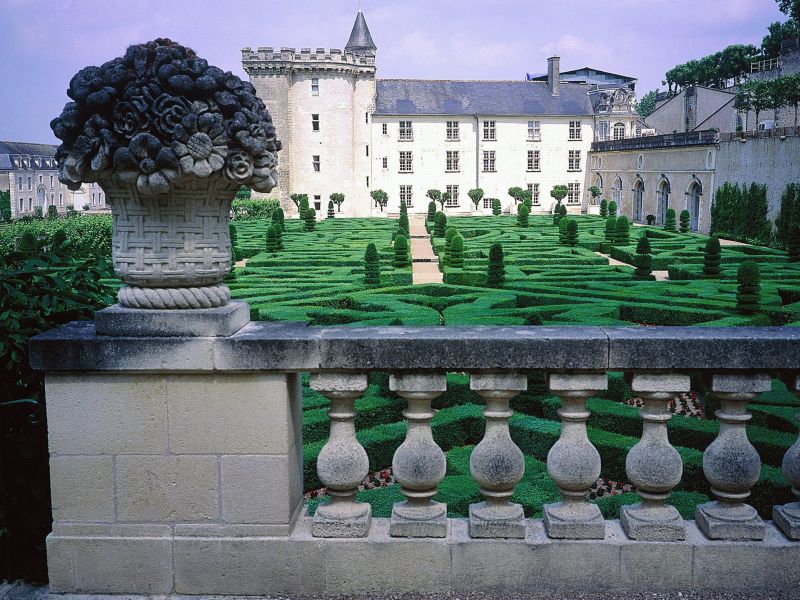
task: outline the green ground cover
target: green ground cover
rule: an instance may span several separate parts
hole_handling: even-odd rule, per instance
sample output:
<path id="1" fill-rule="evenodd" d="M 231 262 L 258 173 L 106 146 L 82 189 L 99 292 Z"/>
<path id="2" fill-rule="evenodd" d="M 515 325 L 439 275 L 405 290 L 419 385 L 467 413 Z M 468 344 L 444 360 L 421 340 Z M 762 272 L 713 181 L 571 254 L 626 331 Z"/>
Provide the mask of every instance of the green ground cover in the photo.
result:
<path id="1" fill-rule="evenodd" d="M 397 221 L 385 219 L 336 219 L 319 221 L 314 232 L 304 232 L 299 221 L 287 221 L 283 251 L 273 254 L 264 251 L 267 221 L 237 221 L 238 249 L 249 259 L 246 267 L 237 267 L 229 282 L 234 297 L 248 301 L 262 320 L 301 320 L 313 325 L 655 325 L 737 325 L 800 324 L 800 265 L 788 262 L 784 251 L 747 245 L 722 247 L 720 276 L 711 280 L 702 276 L 706 236 L 668 232 L 656 227 L 632 227 L 628 245 L 606 245 L 605 218 L 578 216 L 578 243 L 573 248 L 559 243 L 559 230 L 550 217 L 529 217 L 529 228 L 519 227 L 514 217 L 453 217 L 446 223 L 463 237 L 464 268 L 446 267 L 445 237 L 431 237 L 446 283 L 410 286 L 410 269 L 393 270 L 391 240 Z M 448 469 L 437 499 L 448 503 L 451 516 L 465 516 L 469 503 L 481 500 L 478 487 L 469 474 L 469 452 L 483 437 L 482 399 L 470 391 L 466 374 L 448 374 L 448 391 L 435 401 L 434 437 L 447 454 Z M 529 391 L 514 400 L 515 414 L 510 423 L 513 438 L 526 454 L 526 474 L 513 499 L 522 504 L 528 516 L 540 517 L 543 503 L 558 501 L 558 491 L 546 472 L 546 453 L 559 436 L 558 399 L 548 393 L 540 376 L 532 375 Z M 790 500 L 788 487 L 779 470 L 783 454 L 796 438 L 797 400 L 777 381 L 774 389 L 750 405 L 754 416 L 747 432 L 765 464 L 750 501 L 767 517 L 773 504 Z M 625 482 L 625 455 L 642 433 L 638 409 L 621 402 L 633 396 L 622 378 L 612 373 L 608 392 L 590 401 L 589 435 L 603 457 L 602 478 Z M 394 451 L 405 438 L 406 425 L 401 413 L 405 402 L 389 391 L 386 375 L 374 373 L 368 391 L 358 402 L 357 436 L 368 452 L 371 472 L 389 468 Z M 718 421 L 676 415 L 670 423 L 670 437 L 684 459 L 684 476 L 671 501 L 686 518 L 692 518 L 695 505 L 706 500 L 710 492 L 702 472 L 702 450 L 717 436 Z M 327 400 L 309 388 L 304 378 L 304 472 L 306 492 L 320 488 L 315 459 L 328 437 Z M 745 260 L 758 261 L 762 276 L 762 300 L 759 314 L 747 316 L 736 313 L 737 268 Z M 653 270 L 669 271 L 671 281 L 637 280 L 629 266 L 609 266 L 607 258 L 596 253 L 599 249 L 631 265 L 639 235 L 650 238 Z M 359 498 L 372 504 L 375 516 L 389 516 L 392 503 L 403 499 L 397 484 L 360 491 Z M 489 249 L 497 241 L 504 247 L 506 279 L 502 289 L 485 288 Z M 381 259 L 381 286 L 364 286 L 363 255 L 368 242 L 376 243 Z M 635 492 L 595 499 L 607 517 L 615 518 L 621 505 L 637 501 Z M 311 498 L 308 506 L 312 512 L 322 498 Z"/>

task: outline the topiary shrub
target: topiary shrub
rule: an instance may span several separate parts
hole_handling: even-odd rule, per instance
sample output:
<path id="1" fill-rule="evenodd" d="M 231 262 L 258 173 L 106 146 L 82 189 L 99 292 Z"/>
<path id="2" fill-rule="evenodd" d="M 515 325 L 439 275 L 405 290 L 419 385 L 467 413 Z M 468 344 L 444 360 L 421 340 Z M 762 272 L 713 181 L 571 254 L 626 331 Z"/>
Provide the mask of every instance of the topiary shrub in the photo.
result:
<path id="1" fill-rule="evenodd" d="M 49 205 L 47 208 L 47 218 L 52 219 L 54 219 L 58 217 L 58 210 L 56 206 L 54 205 Z"/>
<path id="2" fill-rule="evenodd" d="M 630 224 L 625 214 L 617 219 L 616 225 L 616 229 L 613 244 L 616 246 L 625 246 L 629 244 Z"/>
<path id="3" fill-rule="evenodd" d="M 636 255 L 634 258 L 634 263 L 635 267 L 634 274 L 636 278 L 643 279 L 650 279 L 652 272 L 652 264 L 651 247 L 649 239 L 646 235 L 642 235 L 639 239 L 636 249 Z"/>
<path id="4" fill-rule="evenodd" d="M 331 219 L 335 218 L 335 213 L 334 202 L 330 199 L 328 204 L 327 219 Z"/>
<path id="5" fill-rule="evenodd" d="M 282 208 L 278 207 L 273 211 L 272 216 L 272 224 L 278 226 L 281 232 L 285 232 L 285 216 Z"/>
<path id="6" fill-rule="evenodd" d="M 32 231 L 28 230 L 23 232 L 16 240 L 16 248 L 19 253 L 26 255 L 34 255 L 39 253 L 40 249 L 38 240 L 36 236 Z"/>
<path id="7" fill-rule="evenodd" d="M 303 217 L 304 223 L 303 227 L 304 231 L 309 232 L 314 231 L 316 223 L 316 211 L 312 208 L 308 208 L 305 212 Z"/>
<path id="8" fill-rule="evenodd" d="M 450 256 L 449 254 L 448 266 L 454 268 L 458 268 L 460 269 L 464 267 L 463 246 L 463 238 L 460 234 L 456 234 L 451 241 Z"/>
<path id="9" fill-rule="evenodd" d="M 436 212 L 436 202 L 434 201 L 430 201 L 428 205 L 428 210 L 426 218 L 429 221 L 433 221 L 435 217 Z"/>
<path id="10" fill-rule="evenodd" d="M 566 235 L 566 227 L 570 219 L 561 219 L 558 224 L 559 231 L 558 242 L 560 244 L 564 244 Z"/>
<path id="11" fill-rule="evenodd" d="M 525 228 L 529 227 L 529 216 L 530 208 L 525 204 L 523 203 L 518 205 L 517 226 Z"/>
<path id="12" fill-rule="evenodd" d="M 606 199 L 602 199 L 600 203 L 600 217 L 605 218 L 609 217 L 608 216 L 608 202 Z"/>
<path id="13" fill-rule="evenodd" d="M 647 225 L 651 225 L 650 226 L 654 225 L 656 219 L 654 215 L 650 214 L 649 213 L 646 217 L 646 219 Z"/>
<path id="14" fill-rule="evenodd" d="M 407 237 L 409 237 L 410 233 L 409 219 L 407 213 L 401 211 L 398 221 L 398 227 L 400 232 Z M 400 205 L 403 206 L 404 204 Z"/>
<path id="15" fill-rule="evenodd" d="M 440 211 L 435 214 L 434 220 L 434 233 L 435 237 L 443 237 L 445 234 L 447 222 L 447 216 L 442 212 Z"/>
<path id="16" fill-rule="evenodd" d="M 43 211 L 42 207 L 38 206 L 34 207 L 34 218 L 39 219 L 43 218 Z M 85 205 L 84 206 L 84 210 L 88 210 L 89 205 L 87 204 Z"/>
<path id="17" fill-rule="evenodd" d="M 758 312 L 760 300 L 760 271 L 757 263 L 753 261 L 745 261 L 740 265 L 737 273 L 738 285 L 736 300 L 736 308 L 739 313 L 749 315 Z"/>
<path id="18" fill-rule="evenodd" d="M 396 237 L 394 241 L 394 255 L 393 266 L 396 268 L 406 268 L 410 265 L 408 240 L 404 234 L 400 233 Z"/>
<path id="19" fill-rule="evenodd" d="M 241 249 L 237 248 L 237 229 L 233 223 L 229 222 L 229 233 L 231 244 L 232 254 L 232 258 L 234 262 L 238 261 L 242 259 L 241 253 Z"/>
<path id="20" fill-rule="evenodd" d="M 618 210 L 617 204 L 615 201 L 611 201 L 608 206 L 608 213 L 610 217 L 616 217 L 617 215 L 617 208 Z"/>
<path id="21" fill-rule="evenodd" d="M 305 214 L 309 209 L 309 205 L 308 196 L 305 194 L 301 194 L 299 200 L 299 218 L 305 221 Z"/>
<path id="22" fill-rule="evenodd" d="M 499 243 L 494 243 L 490 248 L 489 254 L 486 285 L 490 288 L 500 288 L 503 286 L 505 279 L 504 256 L 502 245 Z"/>
<path id="23" fill-rule="evenodd" d="M 615 239 L 616 235 L 616 217 L 611 216 L 606 219 L 606 222 L 604 236 L 606 241 L 612 244 Z"/>
<path id="24" fill-rule="evenodd" d="M 277 229 L 279 229 L 275 225 L 271 225 L 266 229 L 265 243 L 266 251 L 270 253 L 276 253 L 279 249 Z"/>
<path id="25" fill-rule="evenodd" d="M 690 230 L 691 216 L 688 210 L 681 210 L 679 217 L 679 231 L 682 233 L 688 233 Z"/>
<path id="26" fill-rule="evenodd" d="M 502 211 L 501 203 L 499 199 L 493 199 L 492 202 L 492 212 L 494 216 L 498 216 L 501 215 Z"/>
<path id="27" fill-rule="evenodd" d="M 672 232 L 676 232 L 676 211 L 672 208 L 668 208 L 666 211 L 665 221 L 664 226 L 664 230 Z"/>
<path id="28" fill-rule="evenodd" d="M 704 262 L 703 273 L 706 278 L 718 277 L 721 271 L 720 267 L 721 259 L 721 248 L 719 238 L 715 237 L 710 237 L 705 245 L 704 256 Z"/>
<path id="29" fill-rule="evenodd" d="M 565 219 L 567 223 L 564 242 L 567 246 L 573 247 L 577 245 L 579 236 L 578 231 L 578 222 L 574 219 Z"/>
<path id="30" fill-rule="evenodd" d="M 368 286 L 376 286 L 380 285 L 380 259 L 376 247 L 374 243 L 369 243 L 366 249 L 364 259 L 364 284 Z"/>
<path id="31" fill-rule="evenodd" d="M 444 254 L 442 258 L 442 264 L 445 265 L 449 264 L 449 260 L 450 256 L 452 240 L 458 232 L 456 228 L 452 227 L 447 227 L 445 233 L 445 241 Z"/>

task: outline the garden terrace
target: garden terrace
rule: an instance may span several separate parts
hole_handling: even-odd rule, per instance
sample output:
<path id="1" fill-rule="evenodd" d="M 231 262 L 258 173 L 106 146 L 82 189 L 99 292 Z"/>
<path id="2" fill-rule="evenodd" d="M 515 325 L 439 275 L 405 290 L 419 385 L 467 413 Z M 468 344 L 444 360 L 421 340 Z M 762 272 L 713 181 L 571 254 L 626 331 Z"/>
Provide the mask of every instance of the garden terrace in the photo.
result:
<path id="1" fill-rule="evenodd" d="M 304 324 L 251 322 L 229 336 L 101 335 L 92 322 L 74 323 L 32 339 L 32 365 L 46 372 L 55 523 L 48 544 L 51 590 L 66 593 L 189 594 L 348 594 L 380 591 L 553 590 L 792 590 L 800 583 L 800 549 L 790 507 L 772 510 L 792 499 L 778 463 L 789 474 L 798 471 L 795 426 L 764 399 L 777 375 L 796 393 L 800 348 L 800 331 L 794 328 L 438 327 L 309 327 Z M 719 430 L 672 417 L 667 438 L 670 398 L 704 385 L 718 406 Z M 630 494 L 591 503 L 584 499 L 598 475 L 632 481 L 645 504 Z M 367 471 L 386 467 L 390 460 L 397 486 L 358 492 Z M 335 501 L 303 506 L 304 480 L 307 488 L 325 484 Z M 645 400 L 640 414 L 607 398 L 623 389 Z M 746 439 L 747 403 L 762 400 L 749 433 L 762 458 Z M 757 430 L 779 421 L 784 432 L 771 437 Z M 301 401 L 301 381 L 307 371 L 311 394 Z M 319 414 L 300 415 L 329 407 L 330 430 Z M 603 422 L 618 424 L 618 434 L 602 430 Z M 387 385 L 391 394 L 382 405 L 378 396 Z M 371 508 L 357 499 L 378 495 Z M 706 454 L 692 446 L 701 437 Z"/>

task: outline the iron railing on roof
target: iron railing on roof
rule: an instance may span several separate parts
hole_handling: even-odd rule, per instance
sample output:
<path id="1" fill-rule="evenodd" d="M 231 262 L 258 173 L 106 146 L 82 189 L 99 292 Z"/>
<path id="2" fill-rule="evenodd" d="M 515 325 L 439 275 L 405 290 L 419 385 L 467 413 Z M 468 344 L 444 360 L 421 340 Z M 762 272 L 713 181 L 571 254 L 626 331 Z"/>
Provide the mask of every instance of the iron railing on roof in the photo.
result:
<path id="1" fill-rule="evenodd" d="M 717 144 L 719 140 L 719 133 L 715 130 L 705 130 L 701 131 L 679 133 L 614 140 L 598 141 L 592 143 L 592 151 L 612 151 L 692 146 Z"/>

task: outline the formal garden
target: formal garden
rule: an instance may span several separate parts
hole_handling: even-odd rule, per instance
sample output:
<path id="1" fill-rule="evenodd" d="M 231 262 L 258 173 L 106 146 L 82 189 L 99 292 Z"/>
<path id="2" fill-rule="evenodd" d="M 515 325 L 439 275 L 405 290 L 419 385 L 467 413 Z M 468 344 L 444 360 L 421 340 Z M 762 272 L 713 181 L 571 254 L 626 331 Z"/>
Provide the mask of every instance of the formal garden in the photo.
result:
<path id="1" fill-rule="evenodd" d="M 444 276 L 444 284 L 412 285 L 408 218 L 356 219 L 338 217 L 333 206 L 322 216 L 299 204 L 305 218 L 289 220 L 273 202 L 242 199 L 234 203 L 231 230 L 236 264 L 226 281 L 234 297 L 250 304 L 253 319 L 264 321 L 303 321 L 312 326 L 604 325 L 609 326 L 697 325 L 705 327 L 739 325 L 797 325 L 800 321 L 800 268 L 795 247 L 778 238 L 775 247 L 720 243 L 717 238 L 686 232 L 685 216 L 669 213 L 666 227 L 633 226 L 604 201 L 601 216 L 530 216 L 523 201 L 517 215 L 448 217 L 432 208 L 426 224 Z M 119 283 L 109 265 L 111 216 L 74 215 L 13 222 L 0 229 L 2 311 L 0 349 L 3 365 L 3 415 L 2 455 L 14 466 L 2 468 L 4 496 L 0 521 L 7 574 L 43 576 L 43 539 L 50 527 L 46 439 L 40 377 L 27 367 L 27 337 L 73 319 L 91 319 L 94 310 L 112 303 Z M 624 471 L 627 452 L 641 437 L 640 402 L 621 375 L 610 372 L 608 391 L 590 399 L 589 437 L 602 456 L 602 474 L 590 496 L 607 518 L 617 518 L 621 506 L 639 500 Z M 451 516 L 461 516 L 482 497 L 469 468 L 470 451 L 484 436 L 483 400 L 470 389 L 467 373 L 449 373 L 448 390 L 434 401 L 433 435 L 447 455 L 447 474 L 438 491 Z M 559 500 L 558 488 L 547 473 L 545 456 L 560 434 L 559 400 L 548 392 L 543 373 L 530 373 L 528 390 L 512 400 L 511 435 L 526 455 L 525 475 L 513 497 L 530 517 L 541 517 L 543 504 Z M 387 373 L 374 373 L 368 391 L 356 402 L 358 438 L 369 455 L 370 473 L 358 497 L 372 504 L 375 516 L 388 516 L 402 495 L 391 474 L 392 455 L 406 435 L 405 402 L 389 390 Z M 789 488 L 780 470 L 783 455 L 796 439 L 795 415 L 800 402 L 777 380 L 772 388 L 749 406 L 754 416 L 747 431 L 764 464 L 750 501 L 766 519 L 773 504 L 790 501 Z M 692 384 L 694 392 L 676 397 L 671 404 L 670 439 L 683 458 L 684 476 L 669 501 L 689 520 L 696 505 L 710 499 L 709 485 L 702 472 L 702 452 L 720 430 L 703 380 Z M 327 496 L 316 471 L 316 458 L 329 435 L 328 400 L 310 388 L 308 376 L 303 377 L 304 485 L 310 512 Z M 800 202 L 792 186 L 784 214 Z M 778 229 L 790 231 L 786 213 Z"/>

